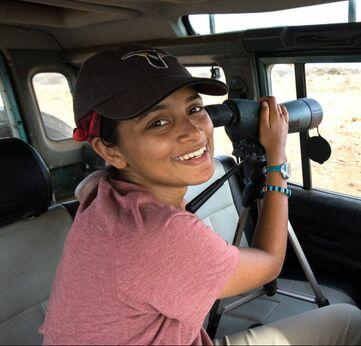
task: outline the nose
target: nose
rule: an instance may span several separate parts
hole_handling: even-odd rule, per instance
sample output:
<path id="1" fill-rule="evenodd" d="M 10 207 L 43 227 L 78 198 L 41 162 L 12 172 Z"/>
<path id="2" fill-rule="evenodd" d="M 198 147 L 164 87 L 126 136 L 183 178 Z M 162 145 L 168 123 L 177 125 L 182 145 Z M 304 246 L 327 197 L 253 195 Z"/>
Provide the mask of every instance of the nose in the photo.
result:
<path id="1" fill-rule="evenodd" d="M 205 135 L 205 133 L 202 127 L 198 122 L 194 121 L 193 122 L 189 116 L 184 116 L 178 125 L 178 140 L 182 142 L 199 142 L 204 139 Z"/>

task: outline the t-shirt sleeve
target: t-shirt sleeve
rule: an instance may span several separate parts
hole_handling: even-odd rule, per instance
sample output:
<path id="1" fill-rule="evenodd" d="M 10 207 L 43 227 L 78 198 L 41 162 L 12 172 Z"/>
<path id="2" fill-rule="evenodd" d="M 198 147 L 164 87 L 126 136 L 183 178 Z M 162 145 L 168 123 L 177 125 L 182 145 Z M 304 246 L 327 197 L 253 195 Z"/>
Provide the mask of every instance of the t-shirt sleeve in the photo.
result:
<path id="1" fill-rule="evenodd" d="M 212 306 L 218 295 L 235 269 L 239 262 L 239 249 L 229 244 L 209 227 L 192 214 L 178 210 L 169 217 L 158 230 L 150 230 L 145 237 L 146 241 L 143 245 L 142 257 L 139 261 L 138 274 L 132 283 L 132 295 L 136 294 L 137 298 L 147 303 L 161 313 L 169 317 L 201 326 L 205 316 Z"/>

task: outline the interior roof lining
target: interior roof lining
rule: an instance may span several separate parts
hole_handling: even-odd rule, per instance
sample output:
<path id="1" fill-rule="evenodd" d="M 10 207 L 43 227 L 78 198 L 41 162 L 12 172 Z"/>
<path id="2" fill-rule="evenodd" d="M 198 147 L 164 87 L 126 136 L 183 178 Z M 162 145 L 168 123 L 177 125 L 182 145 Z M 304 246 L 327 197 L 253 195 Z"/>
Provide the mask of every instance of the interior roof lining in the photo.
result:
<path id="1" fill-rule="evenodd" d="M 114 15 L 118 15 L 122 16 L 126 18 L 133 17 L 138 11 L 128 8 L 124 7 L 105 4 L 100 4 L 87 1 L 71 0 L 58 0 L 54 1 L 50 0 L 16 0 L 18 1 L 36 4 L 47 5 L 56 8 L 63 8 L 75 10 L 86 11 L 97 13 L 100 13 Z"/>
<path id="2" fill-rule="evenodd" d="M 145 1 L 137 0 L 0 0 L 0 25 L 23 27 L 24 31 L 37 28 L 48 33 L 65 49 L 78 48 L 137 41 L 157 39 L 174 39 L 188 36 L 180 17 L 189 13 L 218 13 L 261 11 L 275 10 L 306 5 L 334 2 L 339 0 L 294 0 L 290 1 L 282 0 L 254 0 L 250 1 L 230 0 L 149 0 Z M 17 44 L 21 49 L 21 40 L 17 40 Z M 34 46 L 38 45 L 34 41 Z"/>

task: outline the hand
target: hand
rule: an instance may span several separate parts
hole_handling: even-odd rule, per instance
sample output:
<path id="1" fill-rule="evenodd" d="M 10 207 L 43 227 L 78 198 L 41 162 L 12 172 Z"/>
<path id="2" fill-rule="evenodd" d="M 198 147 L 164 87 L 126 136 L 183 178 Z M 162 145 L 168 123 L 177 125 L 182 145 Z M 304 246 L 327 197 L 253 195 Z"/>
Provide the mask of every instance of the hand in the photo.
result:
<path id="1" fill-rule="evenodd" d="M 288 130 L 289 115 L 286 107 L 277 104 L 275 97 L 271 96 L 260 98 L 261 104 L 260 111 L 259 134 L 259 139 L 266 152 L 268 166 L 274 165 L 278 165 L 286 161 L 285 149 Z"/>

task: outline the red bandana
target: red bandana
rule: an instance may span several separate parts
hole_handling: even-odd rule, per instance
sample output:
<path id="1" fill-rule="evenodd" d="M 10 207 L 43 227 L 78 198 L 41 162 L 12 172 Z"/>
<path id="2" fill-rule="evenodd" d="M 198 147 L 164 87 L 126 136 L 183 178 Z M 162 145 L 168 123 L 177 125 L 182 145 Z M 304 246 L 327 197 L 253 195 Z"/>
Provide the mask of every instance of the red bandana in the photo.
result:
<path id="1" fill-rule="evenodd" d="M 98 137 L 100 136 L 100 132 L 101 118 L 96 112 L 91 112 L 80 120 L 73 132 L 73 139 L 77 141 L 86 141 L 91 142 L 93 138 Z"/>

